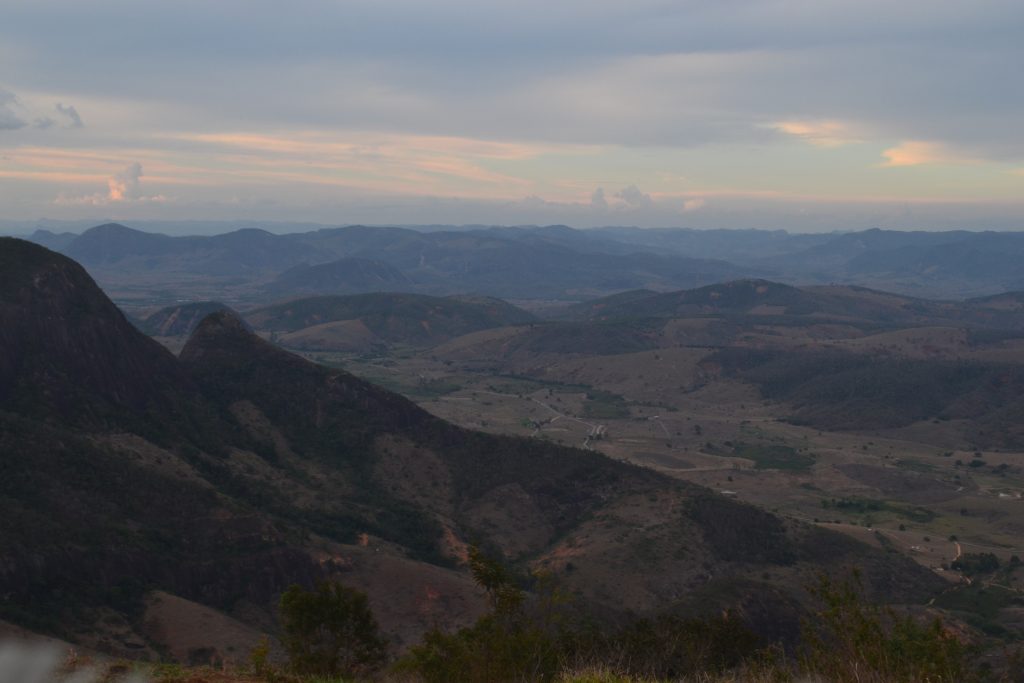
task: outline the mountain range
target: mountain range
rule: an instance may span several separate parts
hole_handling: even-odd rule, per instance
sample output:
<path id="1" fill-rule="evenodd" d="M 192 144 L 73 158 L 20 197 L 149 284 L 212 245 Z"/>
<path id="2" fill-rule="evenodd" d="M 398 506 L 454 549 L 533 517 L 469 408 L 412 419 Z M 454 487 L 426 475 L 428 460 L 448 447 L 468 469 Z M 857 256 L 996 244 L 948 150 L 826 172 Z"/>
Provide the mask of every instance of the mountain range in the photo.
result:
<path id="1" fill-rule="evenodd" d="M 374 291 L 401 291 L 439 295 L 469 293 L 515 299 L 578 301 L 632 289 L 664 291 L 699 287 L 731 279 L 769 279 L 795 285 L 836 284 L 863 286 L 923 298 L 977 297 L 1024 289 L 1024 279 L 1016 265 L 1024 255 L 1024 233 L 868 231 L 809 235 L 779 231 L 606 228 L 578 230 L 562 226 L 529 227 L 409 228 L 351 226 L 278 234 L 250 227 L 219 235 L 178 237 L 144 232 L 116 224 L 104 224 L 77 235 L 39 230 L 29 239 L 77 259 L 110 291 L 140 284 L 194 298 L 195 289 L 208 285 L 199 298 L 217 298 L 226 286 L 246 305 L 317 294 L 347 294 Z"/>
<path id="2" fill-rule="evenodd" d="M 407 645 L 431 625 L 464 625 L 482 610 L 483 599 L 462 565 L 467 542 L 477 544 L 516 567 L 549 569 L 586 608 L 610 614 L 736 609 L 765 637 L 783 636 L 797 627 L 806 584 L 819 572 L 839 573 L 856 562 L 874 596 L 901 603 L 928 600 L 944 582 L 911 560 L 819 527 L 784 518 L 697 486 L 595 453 L 528 439 L 474 432 L 436 418 L 406 399 L 343 371 L 308 362 L 262 339 L 229 309 L 213 310 L 198 323 L 177 357 L 135 328 L 76 261 L 29 242 L 4 237 L 0 242 L 0 541 L 0 618 L 102 650 L 136 657 L 183 649 L 161 605 L 184 604 L 175 624 L 215 610 L 241 634 L 273 631 L 275 598 L 287 584 L 335 576 L 364 590 L 394 643 Z M 116 252 L 85 249 L 86 241 L 66 250 L 106 260 Z M 212 645 L 196 657 L 229 657 L 227 646 Z M 496 308 L 499 315 L 518 315 L 514 308 Z"/>

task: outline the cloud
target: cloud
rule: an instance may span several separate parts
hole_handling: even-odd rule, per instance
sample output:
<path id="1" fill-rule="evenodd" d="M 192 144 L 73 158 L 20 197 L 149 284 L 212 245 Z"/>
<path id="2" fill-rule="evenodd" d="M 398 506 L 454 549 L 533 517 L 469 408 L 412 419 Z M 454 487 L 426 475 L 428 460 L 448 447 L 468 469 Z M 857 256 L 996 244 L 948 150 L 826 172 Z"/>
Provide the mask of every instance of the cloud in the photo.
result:
<path id="1" fill-rule="evenodd" d="M 704 197 L 713 205 L 684 214 L 693 224 L 733 220 L 719 191 L 799 192 L 822 199 L 829 195 L 944 199 L 947 186 L 971 202 L 1015 200 L 1005 170 L 1024 166 L 1024 89 L 1012 87 L 1024 55 L 1020 32 L 1024 3 L 1012 0 L 946 3 L 936 12 L 934 0 L 741 0 L 737 3 L 585 0 L 468 3 L 462 0 L 331 3 L 295 0 L 283 14 L 269 2 L 83 3 L 79 0 L 25 0 L 0 23 L 0 62 L 21 102 L 0 102 L 0 128 L 27 127 L 0 139 L 59 145 L 95 150 L 100 160 L 56 171 L 92 175 L 94 180 L 69 180 L 59 189 L 80 195 L 97 191 L 109 203 L 106 181 L 124 160 L 138 160 L 148 173 L 142 186 L 184 185 L 172 205 L 152 209 L 153 215 L 183 211 L 188 202 L 217 201 L 232 194 L 265 198 L 325 217 L 347 215 L 339 197 L 407 196 L 506 201 L 533 194 L 577 204 L 597 221 L 623 217 L 639 224 L 682 219 L 686 199 Z M 0 206 L 30 215 L 48 211 L 57 176 L 5 162 L 2 171 L 23 173 L 23 179 L 0 186 Z M 918 176 L 949 160 L 980 162 L 964 171 L 973 177 L 941 187 Z M 653 193 L 651 210 L 640 191 L 615 193 L 631 182 Z M 71 131 L 79 105 L 90 124 Z M 126 61 L 124 35 L 132 35 L 131 59 Z M 226 135 L 243 120 L 246 135 Z M 9 144 L 0 153 L 10 157 L 20 145 Z M 895 174 L 879 165 L 907 167 Z"/>
<path id="2" fill-rule="evenodd" d="M 73 105 L 68 105 L 66 106 L 58 102 L 55 106 L 56 111 L 65 117 L 70 121 L 67 127 L 76 128 L 82 128 L 84 125 L 80 116 L 76 109 Z"/>
<path id="3" fill-rule="evenodd" d="M 134 162 L 117 174 L 107 180 L 108 189 L 106 194 L 98 193 L 82 196 L 70 196 L 63 193 L 58 196 L 54 203 L 61 205 L 85 205 L 100 206 L 112 204 L 142 202 L 162 203 L 167 201 L 166 197 L 162 195 L 147 196 L 142 193 L 141 180 L 144 174 L 140 162 Z"/>
<path id="4" fill-rule="evenodd" d="M 138 118 L 139 127 L 197 126 L 214 118 L 213 129 L 241 120 L 264 131 L 335 125 L 409 134 L 460 135 L 526 141 L 569 141 L 591 144 L 689 145 L 757 141 L 771 134 L 764 123 L 801 124 L 850 120 L 860 122 L 883 139 L 926 138 L 979 148 L 977 155 L 1024 158 L 1024 141 L 1018 128 L 1024 101 L 1021 89 L 1012 87 L 1024 50 L 1019 34 L 1024 4 L 1010 0 L 946 3 L 936 12 L 934 0 L 832 0 L 825 2 L 768 0 L 611 3 L 607 0 L 567 0 L 554 6 L 530 0 L 515 3 L 400 0 L 348 3 L 296 0 L 285 17 L 271 3 L 231 0 L 214 3 L 83 3 L 79 0 L 25 3 L 0 26 L 0 63 L 23 82 L 50 83 L 57 92 L 75 92 L 126 107 L 152 101 L 152 83 L 161 83 L 158 115 Z M 813 144 L 839 144 L 849 136 L 811 130 L 800 134 Z M 132 60 L 124 60 L 124 34 L 133 35 Z M 231 89 L 215 87 L 226 78 Z"/>
<path id="5" fill-rule="evenodd" d="M 615 196 L 631 207 L 636 208 L 647 208 L 653 205 L 654 201 L 650 195 L 643 192 L 635 185 L 630 185 L 617 192 Z"/>
<path id="6" fill-rule="evenodd" d="M 112 178 L 108 181 L 109 195 L 110 201 L 129 201 L 137 199 L 141 196 L 140 189 L 140 180 L 143 174 L 142 168 L 140 163 L 134 162 L 123 171 Z"/>
<path id="7" fill-rule="evenodd" d="M 653 215 L 654 213 L 669 214 L 679 211 L 686 213 L 695 212 L 705 207 L 707 203 L 704 198 L 696 197 L 685 199 L 677 195 L 668 195 L 660 194 L 656 200 L 651 194 L 642 191 L 635 185 L 630 185 L 615 193 L 614 197 L 617 201 L 614 205 L 614 210 L 628 213 L 634 216 Z M 592 194 L 590 204 L 580 206 L 586 206 L 593 211 L 606 211 L 609 207 L 603 188 L 597 188 Z"/>
<path id="8" fill-rule="evenodd" d="M 0 88 L 0 130 L 16 130 L 30 126 L 29 122 L 19 114 L 19 110 L 25 110 L 26 108 L 15 94 Z M 54 108 L 58 115 L 68 121 L 66 128 L 81 128 L 85 125 L 75 107 L 71 105 L 66 106 L 61 103 L 57 103 Z M 31 123 L 31 127 L 42 130 L 53 128 L 58 122 L 51 116 L 41 115 L 35 117 Z"/>
<path id="9" fill-rule="evenodd" d="M 520 208 L 537 209 L 541 209 L 549 206 L 549 202 L 538 195 L 530 195 L 523 198 L 516 203 Z"/>
<path id="10" fill-rule="evenodd" d="M 24 127 L 28 124 L 19 116 L 15 110 L 19 103 L 17 97 L 12 93 L 0 88 L 0 130 L 16 130 Z"/>
<path id="11" fill-rule="evenodd" d="M 821 147 L 837 147 L 862 141 L 853 132 L 850 125 L 843 122 L 832 120 L 785 120 L 775 122 L 768 126 L 784 133 L 804 140 L 813 145 Z"/>
<path id="12" fill-rule="evenodd" d="M 403 135 L 363 131 L 304 130 L 283 134 L 221 133 L 187 134 L 175 137 L 192 148 L 217 154 L 222 163 L 216 174 L 220 177 L 247 178 L 251 181 L 316 184 L 377 192 L 446 196 L 502 197 L 511 199 L 521 192 L 535 190 L 534 183 L 515 172 L 519 167 L 555 154 L 574 156 L 590 153 L 590 149 L 563 145 L 531 145 L 458 137 Z"/>
<path id="13" fill-rule="evenodd" d="M 931 141 L 913 140 L 907 140 L 894 147 L 884 150 L 881 155 L 887 159 L 881 166 L 888 167 L 900 167 L 930 164 L 970 164 L 977 163 L 977 161 L 956 152 L 943 143 Z"/>

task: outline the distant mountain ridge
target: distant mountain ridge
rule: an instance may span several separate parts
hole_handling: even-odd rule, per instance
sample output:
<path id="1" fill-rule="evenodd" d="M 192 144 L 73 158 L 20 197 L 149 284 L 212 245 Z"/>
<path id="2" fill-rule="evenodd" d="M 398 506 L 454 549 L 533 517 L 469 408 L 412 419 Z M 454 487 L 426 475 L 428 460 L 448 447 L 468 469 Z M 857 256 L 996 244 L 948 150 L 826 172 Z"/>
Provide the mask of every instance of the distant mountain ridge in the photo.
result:
<path id="1" fill-rule="evenodd" d="M 67 232 L 61 233 L 55 233 L 49 230 L 39 229 L 32 233 L 28 239 L 33 242 L 41 245 L 53 250 L 60 251 L 80 236 L 76 233 Z"/>
<path id="2" fill-rule="evenodd" d="M 61 248 L 62 252 L 86 266 L 95 268 L 146 269 L 151 271 L 190 272 L 209 275 L 233 275 L 264 272 L 272 272 L 310 260 L 321 260 L 325 257 L 314 248 L 295 241 L 287 236 L 275 235 L 263 230 L 251 228 L 209 237 L 175 237 L 135 230 L 119 224 L 105 224 L 88 230 Z"/>
<path id="3" fill-rule="evenodd" d="M 873 229 L 857 233 L 844 234 L 807 248 L 754 261 L 765 267 L 847 282 L 872 283 L 873 287 L 934 298 L 939 297 L 962 298 L 979 289 L 994 292 L 1024 288 L 1024 277 L 1016 265 L 1024 255 L 1024 232 L 902 232 Z"/>
<path id="4" fill-rule="evenodd" d="M 114 223 L 89 229 L 68 242 L 41 232 L 36 235 L 39 242 L 51 244 L 110 281 L 137 272 L 172 275 L 191 274 L 212 277 L 280 278 L 278 282 L 261 284 L 272 294 L 347 293 L 379 289 L 382 282 L 423 293 L 442 294 L 475 292 L 493 296 L 558 297 L 654 284 L 683 286 L 711 282 L 740 272 L 726 262 L 652 253 L 646 250 L 594 239 L 586 233 L 563 228 L 556 239 L 544 233 L 474 230 L 424 233 L 408 229 L 352 226 L 281 235 L 251 228 L 209 237 L 175 237 L 139 231 Z"/>
<path id="5" fill-rule="evenodd" d="M 835 283 L 856 285 L 927 298 L 966 298 L 1024 289 L 1024 277 L 1016 266 L 1024 256 L 1024 232 L 904 232 L 878 229 L 836 234 L 792 234 L 784 231 L 603 228 L 580 230 L 564 226 L 424 226 L 420 228 L 348 226 L 279 234 L 248 227 L 219 235 L 175 237 L 139 231 L 116 224 L 105 224 L 76 235 L 38 230 L 31 239 L 75 258 L 107 282 L 137 273 L 232 278 L 272 293 L 279 284 L 281 295 L 336 294 L 387 288 L 431 294 L 478 293 L 509 298 L 548 298 L 580 300 L 633 289 L 677 290 L 743 278 L 760 278 L 802 285 Z M 327 264 L 345 259 L 364 259 L 333 271 Z"/>

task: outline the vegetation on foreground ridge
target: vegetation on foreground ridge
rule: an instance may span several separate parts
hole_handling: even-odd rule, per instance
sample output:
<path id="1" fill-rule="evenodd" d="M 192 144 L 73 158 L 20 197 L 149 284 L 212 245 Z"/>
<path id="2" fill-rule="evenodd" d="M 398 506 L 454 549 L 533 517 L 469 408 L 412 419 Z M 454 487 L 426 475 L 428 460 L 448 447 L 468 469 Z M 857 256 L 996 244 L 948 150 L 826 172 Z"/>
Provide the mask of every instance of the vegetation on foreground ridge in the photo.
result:
<path id="1" fill-rule="evenodd" d="M 100 680 L 129 680 L 128 673 L 147 675 L 157 683 L 339 683 L 343 681 L 448 682 L 652 683 L 682 681 L 713 683 L 823 681 L 842 683 L 1008 683 L 1024 681 L 1024 652 L 1007 652 L 997 668 L 981 660 L 979 651 L 939 618 L 919 618 L 865 601 L 857 571 L 838 583 L 823 575 L 810 590 L 817 607 L 804 621 L 799 642 L 788 645 L 763 642 L 745 626 L 741 617 L 729 612 L 714 617 L 688 618 L 667 614 L 612 626 L 580 613 L 549 576 L 536 574 L 529 578 L 530 593 L 508 569 L 472 547 L 469 562 L 475 580 L 488 596 L 490 610 L 473 625 L 450 633 L 435 628 L 398 660 L 387 663 L 386 645 L 362 592 L 329 581 L 309 591 L 293 585 L 280 599 L 283 644 L 288 662 L 271 662 L 269 643 L 264 642 L 250 654 L 248 665 L 233 671 L 161 665 L 147 669 L 114 664 Z"/>

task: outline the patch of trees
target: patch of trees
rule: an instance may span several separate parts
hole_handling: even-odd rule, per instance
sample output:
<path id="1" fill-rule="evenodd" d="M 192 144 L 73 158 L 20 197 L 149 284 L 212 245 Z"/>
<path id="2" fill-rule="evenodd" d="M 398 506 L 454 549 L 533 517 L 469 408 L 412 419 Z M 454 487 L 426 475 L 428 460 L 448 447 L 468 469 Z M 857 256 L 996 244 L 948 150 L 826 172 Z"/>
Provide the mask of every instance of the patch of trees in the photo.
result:
<path id="1" fill-rule="evenodd" d="M 925 523 L 931 521 L 936 517 L 936 513 L 926 508 L 892 503 L 886 501 L 856 497 L 823 499 L 821 503 L 823 509 L 830 510 L 837 510 L 853 514 L 865 514 L 887 512 L 918 522 Z"/>
<path id="2" fill-rule="evenodd" d="M 992 553 L 964 553 L 950 565 L 953 569 L 958 570 L 968 575 L 983 574 L 992 573 L 999 569 L 1000 563 L 996 555 Z"/>

